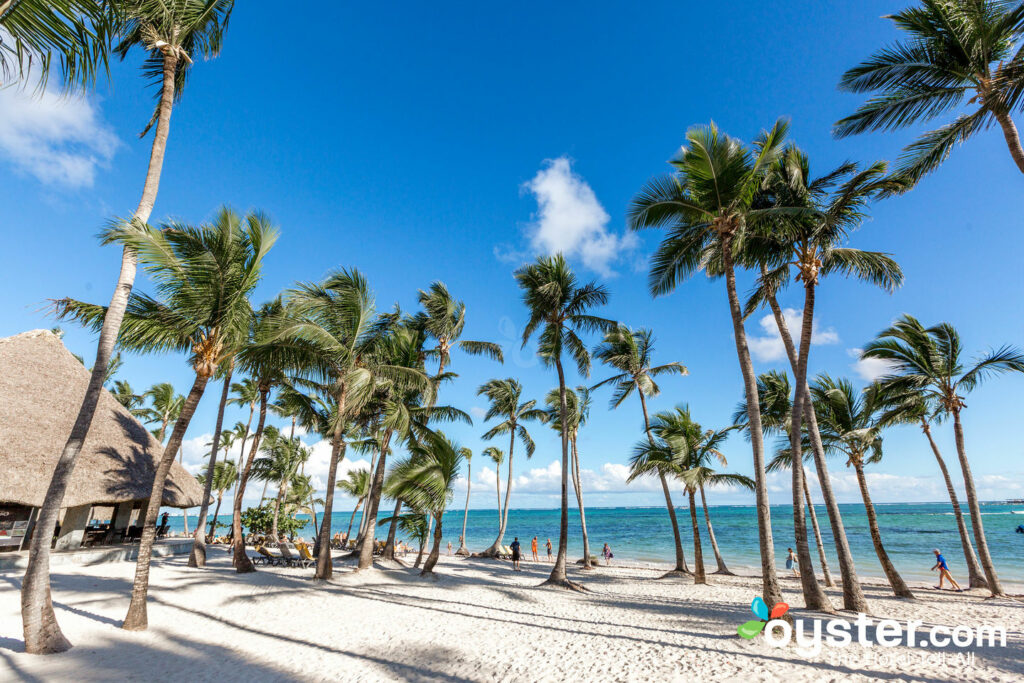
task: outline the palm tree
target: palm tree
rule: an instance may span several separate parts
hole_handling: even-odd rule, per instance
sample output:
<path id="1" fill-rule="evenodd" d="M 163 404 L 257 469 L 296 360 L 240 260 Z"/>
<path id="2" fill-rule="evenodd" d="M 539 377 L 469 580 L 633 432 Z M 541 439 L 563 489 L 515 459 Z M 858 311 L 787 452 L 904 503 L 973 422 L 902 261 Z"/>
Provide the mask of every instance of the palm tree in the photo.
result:
<path id="1" fill-rule="evenodd" d="M 337 482 L 336 487 L 346 494 L 356 500 L 356 504 L 353 510 L 345 537 L 347 540 L 350 536 L 355 515 L 369 494 L 370 484 L 371 478 L 369 469 L 363 468 L 348 471 L 345 478 Z"/>
<path id="2" fill-rule="evenodd" d="M 976 555 L 953 482 L 942 454 L 932 436 L 931 428 L 932 422 L 939 423 L 945 416 L 932 399 L 914 392 L 885 396 L 886 408 L 879 421 L 886 426 L 897 424 L 917 424 L 925 435 L 939 466 L 949 496 L 961 541 L 962 548 L 969 577 L 968 585 L 972 588 L 987 588 L 988 584 Z"/>
<path id="3" fill-rule="evenodd" d="M 226 460 L 216 463 L 211 481 L 211 490 L 216 493 L 216 504 L 213 517 L 210 522 L 209 535 L 212 538 L 215 534 L 219 511 L 224 493 L 238 480 L 238 470 L 233 460 Z M 198 475 L 197 477 L 201 483 L 205 485 L 206 481 L 205 475 Z"/>
<path id="4" fill-rule="evenodd" d="M 248 439 L 255 410 L 260 400 L 260 392 L 258 383 L 250 378 L 245 378 L 241 382 L 232 384 L 231 389 L 232 396 L 227 401 L 227 405 L 234 405 L 238 406 L 249 405 L 249 417 L 246 423 L 237 422 L 233 429 L 234 434 L 236 439 L 240 439 L 240 455 L 244 458 L 246 442 Z M 237 496 L 238 484 L 236 484 L 235 498 Z"/>
<path id="5" fill-rule="evenodd" d="M 883 395 L 878 383 L 870 385 L 859 395 L 847 379 L 834 380 L 827 375 L 819 375 L 811 386 L 811 394 L 820 423 L 826 450 L 846 455 L 848 465 L 855 471 L 863 501 L 873 544 L 879 561 L 895 595 L 902 598 L 913 599 L 912 593 L 892 563 L 883 545 L 874 506 L 871 499 L 864 471 L 864 465 L 880 462 L 882 455 L 882 425 L 877 419 L 883 406 Z"/>
<path id="6" fill-rule="evenodd" d="M 144 66 L 144 74 L 161 82 L 159 102 L 147 130 L 155 124 L 156 129 L 146 179 L 139 204 L 132 218 L 125 225 L 141 231 L 148 221 L 156 199 L 169 131 L 171 111 L 192 63 L 192 55 L 216 56 L 220 49 L 222 36 L 233 6 L 233 0 L 133 0 L 124 4 L 119 15 L 118 33 L 123 36 L 114 51 L 123 58 L 137 46 L 149 53 Z M 76 461 L 89 430 L 105 379 L 104 373 L 116 343 L 129 300 L 137 266 L 137 257 L 129 243 L 124 242 L 118 281 L 102 323 L 93 370 L 72 430 L 64 446 L 46 493 L 37 522 L 41 529 L 54 528 Z M 27 652 L 41 654 L 65 651 L 72 646 L 59 630 L 49 596 L 49 534 L 38 534 L 33 537 L 26 576 L 22 586 L 24 631 Z"/>
<path id="7" fill-rule="evenodd" d="M 180 415 L 185 400 L 184 396 L 177 394 L 172 384 L 166 382 L 156 384 L 144 393 L 142 397 L 150 399 L 151 406 L 142 412 L 141 416 L 144 421 L 151 424 L 158 423 L 159 427 L 153 430 L 153 434 L 159 442 L 164 443 L 168 425 L 175 423 Z"/>
<path id="8" fill-rule="evenodd" d="M 925 399 L 933 401 L 943 413 L 952 417 L 956 447 L 963 477 L 978 555 L 992 595 L 1004 595 L 987 545 L 976 488 L 966 453 L 961 414 L 966 405 L 962 396 L 974 389 L 989 376 L 1006 372 L 1024 372 L 1024 356 L 1019 349 L 1005 346 L 979 358 L 972 366 L 966 368 L 961 358 L 962 346 L 958 331 L 946 322 L 926 329 L 913 317 L 905 315 L 864 348 L 863 357 L 883 360 L 891 364 L 891 374 L 884 378 L 888 391 L 917 393 Z"/>
<path id="9" fill-rule="evenodd" d="M 460 340 L 466 322 L 464 302 L 454 299 L 443 282 L 434 281 L 428 291 L 419 290 L 418 300 L 424 311 L 416 316 L 413 324 L 421 326 L 425 333 L 437 341 L 437 347 L 426 352 L 426 357 L 435 358 L 439 361 L 437 377 L 442 377 L 446 365 L 450 362 L 450 350 L 456 346 L 470 355 L 482 355 L 503 363 L 503 356 L 501 346 L 491 342 Z"/>
<path id="10" fill-rule="evenodd" d="M 469 552 L 465 544 L 466 529 L 468 518 L 468 507 L 470 498 L 471 484 L 471 463 L 473 455 L 472 451 L 467 448 L 463 448 L 463 455 L 467 469 L 466 477 L 467 485 L 466 501 L 464 513 L 464 518 L 459 543 L 459 547 L 456 552 L 456 555 L 464 555 L 468 556 Z"/>
<path id="11" fill-rule="evenodd" d="M 668 374 L 687 375 L 688 371 L 682 363 L 674 362 L 652 367 L 652 356 L 654 348 L 654 335 L 650 330 L 642 328 L 634 332 L 624 325 L 618 325 L 606 333 L 602 342 L 594 351 L 594 357 L 619 372 L 595 385 L 592 390 L 608 384 L 614 384 L 614 391 L 610 404 L 613 409 L 619 407 L 635 391 L 640 400 L 644 421 L 644 428 L 649 440 L 653 439 L 650 433 L 651 428 L 646 401 L 646 396 L 656 396 L 660 394 L 660 388 L 655 381 L 655 377 Z M 676 566 L 665 577 L 689 573 L 683 551 L 679 527 L 666 478 L 658 472 L 673 530 L 676 555 Z"/>
<path id="12" fill-rule="evenodd" d="M 428 528 L 427 513 L 414 512 L 401 515 L 396 519 L 388 518 L 383 519 L 378 522 L 378 526 L 382 526 L 388 524 L 396 523 L 398 529 L 411 539 L 418 543 L 419 551 L 417 559 L 414 567 L 419 568 L 428 535 L 429 537 Z"/>
<path id="13" fill-rule="evenodd" d="M 588 420 L 591 402 L 590 391 L 587 387 L 582 385 L 572 389 L 566 389 L 567 417 L 571 456 L 571 476 L 580 514 L 583 548 L 583 570 L 593 570 L 582 492 L 577 443 L 579 428 Z M 548 424 L 560 435 L 563 428 L 560 416 L 560 399 L 559 392 L 557 388 L 549 391 L 545 398 L 548 416 Z"/>
<path id="14" fill-rule="evenodd" d="M 539 329 L 538 354 L 545 365 L 556 369 L 559 382 L 561 424 L 568 424 L 568 414 L 565 377 L 562 362 L 563 351 L 568 351 L 580 374 L 585 377 L 589 375 L 591 360 L 586 346 L 578 335 L 583 332 L 604 331 L 613 325 L 611 321 L 589 314 L 589 310 L 607 302 L 608 294 L 604 286 L 591 282 L 581 286 L 562 254 L 549 257 L 539 257 L 535 263 L 522 267 L 514 274 L 522 292 L 522 298 L 530 316 L 522 335 L 523 347 Z M 562 430 L 561 493 L 561 510 L 559 547 L 554 566 L 547 584 L 573 589 L 581 588 L 566 578 L 566 564 L 568 521 L 568 501 L 569 437 L 568 430 Z"/>
<path id="15" fill-rule="evenodd" d="M 545 422 L 548 414 L 542 409 L 536 408 L 536 400 L 521 402 L 522 387 L 519 381 L 513 378 L 489 380 L 478 388 L 477 395 L 486 396 L 489 402 L 488 410 L 484 418 L 485 422 L 502 417 L 502 422 L 494 426 L 485 433 L 482 438 L 488 441 L 505 434 L 509 435 L 508 470 L 504 503 L 503 508 L 500 499 L 500 470 L 498 470 L 499 502 L 499 527 L 496 539 L 490 547 L 481 553 L 482 556 L 496 557 L 499 552 L 507 528 L 509 504 L 513 478 L 513 460 L 514 448 L 517 438 L 524 447 L 528 458 L 532 457 L 535 450 L 535 445 L 524 423 L 531 421 Z M 485 451 L 499 466 L 505 454 L 496 448 L 494 451 Z"/>
<path id="16" fill-rule="evenodd" d="M 300 465 L 309 459 L 310 451 L 304 447 L 298 439 L 276 435 L 276 438 L 265 438 L 262 447 L 264 455 L 255 459 L 252 468 L 252 475 L 255 479 L 276 484 L 279 490 L 275 498 L 271 529 L 271 537 L 276 540 L 278 536 L 278 521 L 281 506 L 287 494 L 288 484 L 297 473 Z"/>
<path id="17" fill-rule="evenodd" d="M 721 133 L 715 125 L 691 128 L 687 133 L 685 145 L 671 162 L 677 171 L 674 175 L 650 181 L 634 199 L 627 215 L 631 229 L 666 227 L 668 232 L 652 258 L 649 286 L 655 296 L 672 292 L 678 284 L 709 264 L 707 256 L 712 251 L 720 255 L 721 271 L 725 278 L 737 354 L 746 396 L 756 396 L 756 378 L 747 343 L 735 278 L 735 257 L 746 236 L 761 221 L 782 213 L 793 214 L 788 210 L 754 207 L 753 202 L 775 160 L 781 155 L 788 125 L 781 120 L 757 139 L 751 151 L 737 140 Z M 764 465 L 763 435 L 756 402 L 750 401 L 748 407 L 754 473 L 764 601 L 769 605 L 781 602 L 782 597 L 776 574 L 768 495 Z"/>
<path id="18" fill-rule="evenodd" d="M 142 405 L 145 399 L 143 395 L 136 394 L 129 383 L 130 382 L 119 380 L 114 382 L 114 388 L 111 393 L 118 402 L 134 417 L 139 418 L 144 416 L 148 410 L 142 407 Z"/>
<path id="19" fill-rule="evenodd" d="M 490 458 L 495 465 L 497 500 L 497 510 L 499 526 L 499 534 L 503 518 L 501 503 L 500 472 L 500 466 L 504 463 L 505 455 L 501 449 L 493 446 L 483 448 L 482 455 Z"/>
<path id="20" fill-rule="evenodd" d="M 857 93 L 877 92 L 853 114 L 835 123 L 834 132 L 838 138 L 874 130 L 896 130 L 953 113 L 968 104 L 970 111 L 961 113 L 950 123 L 925 133 L 904 149 L 896 175 L 911 185 L 942 164 L 957 143 L 962 143 L 995 122 L 1001 127 L 1008 149 L 1019 170 L 1024 174 L 1024 156 L 1017 129 L 1009 114 L 1021 104 L 1021 78 L 1024 68 L 1019 42 L 1024 34 L 1024 6 L 999 0 L 922 0 L 921 4 L 886 17 L 907 34 L 907 40 L 882 49 L 843 75 L 839 89 Z"/>
<path id="21" fill-rule="evenodd" d="M 156 522 L 168 472 L 208 382 L 222 363 L 229 362 L 235 351 L 233 342 L 252 317 L 248 297 L 260 281 L 263 260 L 277 238 L 277 232 L 264 217 L 243 227 L 236 223 L 219 221 L 209 225 L 164 224 L 161 229 L 119 230 L 115 237 L 140 256 L 162 299 L 133 293 L 120 329 L 119 343 L 128 350 L 189 352 L 195 379 L 156 470 L 140 544 L 130 607 L 122 628 L 143 631 L 147 626 L 146 600 L 152 547 L 156 534 Z M 63 298 L 55 304 L 59 318 L 78 320 L 97 331 L 104 325 L 107 308 Z"/>
<path id="22" fill-rule="evenodd" d="M 435 520 L 432 548 L 420 575 L 425 576 L 432 573 L 438 560 L 443 533 L 442 524 L 444 512 L 453 495 L 453 487 L 465 456 L 465 449 L 453 442 L 441 432 L 428 433 L 421 442 L 411 449 L 412 453 L 410 457 L 396 464 L 389 477 L 387 487 L 395 497 L 408 502 L 415 509 L 426 510 Z"/>

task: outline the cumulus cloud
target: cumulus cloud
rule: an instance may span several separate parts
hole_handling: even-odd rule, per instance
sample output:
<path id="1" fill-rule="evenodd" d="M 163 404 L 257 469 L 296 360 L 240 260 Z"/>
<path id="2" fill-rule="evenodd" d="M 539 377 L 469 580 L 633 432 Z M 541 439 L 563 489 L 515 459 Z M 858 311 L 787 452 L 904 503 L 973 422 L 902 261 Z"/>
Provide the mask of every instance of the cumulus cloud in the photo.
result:
<path id="1" fill-rule="evenodd" d="M 567 256 L 578 256 L 586 267 L 605 276 L 612 275 L 611 265 L 625 253 L 635 248 L 637 241 L 632 233 L 614 234 L 607 229 L 610 218 L 587 182 L 572 170 L 571 163 L 567 156 L 546 161 L 538 173 L 522 187 L 534 196 L 538 204 L 538 209 L 528 229 L 530 244 L 533 251 L 550 255 L 561 252 Z M 504 247 L 504 254 L 515 253 Z"/>
<path id="2" fill-rule="evenodd" d="M 767 314 L 758 321 L 763 335 L 749 337 L 748 342 L 751 352 L 756 359 L 762 361 L 772 361 L 779 360 L 785 357 L 785 347 L 780 333 L 772 314 Z M 821 329 L 815 319 L 812 328 L 812 345 L 825 345 L 839 343 L 839 334 L 832 328 Z M 783 315 L 791 335 L 794 337 L 794 343 L 799 345 L 799 335 L 802 322 L 802 311 L 790 308 L 783 309 Z"/>
<path id="3" fill-rule="evenodd" d="M 873 382 L 890 373 L 893 368 L 893 364 L 885 359 L 867 358 L 861 358 L 862 349 L 858 348 L 847 349 L 848 355 L 856 360 L 849 367 L 862 379 L 869 382 Z"/>
<path id="4" fill-rule="evenodd" d="M 47 90 L 38 96 L 13 88 L 0 89 L 0 156 L 5 157 L 12 166 L 35 177 L 43 183 L 76 188 L 93 186 L 97 169 L 108 164 L 120 144 L 95 102 L 87 97 L 66 98 Z"/>

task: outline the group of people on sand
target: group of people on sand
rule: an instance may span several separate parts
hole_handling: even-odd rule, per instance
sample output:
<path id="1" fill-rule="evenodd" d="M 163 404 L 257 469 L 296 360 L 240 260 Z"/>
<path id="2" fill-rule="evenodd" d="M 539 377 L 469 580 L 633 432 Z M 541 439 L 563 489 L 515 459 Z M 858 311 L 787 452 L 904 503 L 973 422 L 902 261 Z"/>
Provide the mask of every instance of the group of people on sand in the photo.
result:
<path id="1" fill-rule="evenodd" d="M 963 590 L 953 577 L 949 569 L 947 562 L 939 549 L 935 548 L 933 551 L 936 561 L 930 570 L 939 572 L 939 584 L 933 587 L 942 591 L 944 583 L 948 580 L 951 585 L 950 590 L 954 590 L 957 592 L 963 592 Z M 791 570 L 794 576 L 799 576 L 798 566 L 798 560 L 792 548 L 788 548 L 788 553 L 786 561 L 786 569 Z"/>
<path id="2" fill-rule="evenodd" d="M 522 558 L 521 544 L 516 536 L 513 541 L 509 546 L 512 551 L 512 557 L 513 571 L 521 571 L 520 563 Z M 535 536 L 531 541 L 531 547 L 532 561 L 539 562 L 540 560 L 538 552 L 538 537 Z M 608 565 L 613 555 L 608 544 L 605 542 L 602 554 L 605 560 L 605 564 Z M 552 551 L 552 543 L 550 538 L 547 538 L 546 543 L 547 562 L 553 562 L 554 558 Z"/>

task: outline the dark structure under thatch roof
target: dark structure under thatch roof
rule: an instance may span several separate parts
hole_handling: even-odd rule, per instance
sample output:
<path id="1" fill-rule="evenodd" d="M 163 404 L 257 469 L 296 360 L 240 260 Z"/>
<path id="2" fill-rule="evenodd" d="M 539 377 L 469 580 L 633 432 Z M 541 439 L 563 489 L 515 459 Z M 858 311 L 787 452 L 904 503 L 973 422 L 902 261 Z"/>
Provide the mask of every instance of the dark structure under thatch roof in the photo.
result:
<path id="1" fill-rule="evenodd" d="M 89 372 L 65 347 L 58 336 L 47 330 L 34 330 L 0 340 L 0 502 L 35 507 L 41 506 L 57 461 L 72 427 L 89 381 Z M 149 499 L 157 462 L 162 453 L 161 445 L 110 393 L 103 391 L 88 436 L 78 459 L 62 505 L 67 508 L 90 504 L 112 504 Z M 201 505 L 203 490 L 194 477 L 175 462 L 167 479 L 162 505 L 183 508 Z"/>

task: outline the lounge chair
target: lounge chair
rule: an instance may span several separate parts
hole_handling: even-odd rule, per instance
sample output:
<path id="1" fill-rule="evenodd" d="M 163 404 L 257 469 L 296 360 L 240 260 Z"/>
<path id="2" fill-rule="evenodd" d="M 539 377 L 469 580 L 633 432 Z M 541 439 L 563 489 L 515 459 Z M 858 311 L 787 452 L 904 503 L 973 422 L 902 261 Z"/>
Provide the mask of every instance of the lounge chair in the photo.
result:
<path id="1" fill-rule="evenodd" d="M 258 546 L 256 549 L 259 554 L 263 557 L 264 564 L 275 565 L 281 565 L 285 563 L 285 559 L 283 554 L 274 554 L 264 546 Z"/>
<path id="2" fill-rule="evenodd" d="M 303 543 L 296 546 L 300 554 L 301 558 L 309 563 L 310 565 L 315 566 L 317 562 L 316 558 L 312 554 L 310 547 L 307 544 Z"/>
<path id="3" fill-rule="evenodd" d="M 298 554 L 298 549 L 287 543 L 279 543 L 278 546 L 281 552 L 283 559 L 289 567 L 300 566 L 304 568 L 309 566 L 308 562 Z M 293 550 L 297 551 L 294 553 L 291 551 Z"/>

